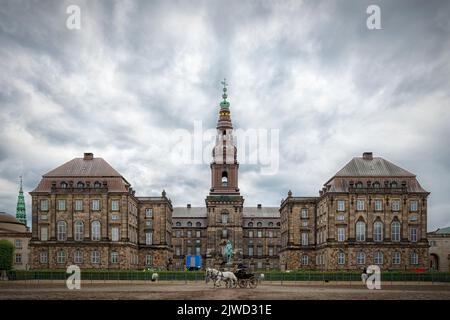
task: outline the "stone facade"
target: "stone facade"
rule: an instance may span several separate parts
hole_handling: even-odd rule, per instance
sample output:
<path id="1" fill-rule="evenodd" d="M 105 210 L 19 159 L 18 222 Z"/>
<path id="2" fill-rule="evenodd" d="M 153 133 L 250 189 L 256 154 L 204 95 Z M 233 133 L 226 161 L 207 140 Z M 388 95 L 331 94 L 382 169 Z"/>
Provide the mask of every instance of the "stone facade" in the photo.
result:
<path id="1" fill-rule="evenodd" d="M 211 186 L 203 207 L 173 207 L 163 190 L 161 197 L 136 197 L 129 183 L 104 160 L 88 153 L 82 158 L 76 158 L 44 175 L 38 187 L 32 191 L 32 225 L 33 235 L 31 243 L 32 268 L 59 268 L 75 262 L 86 268 L 132 269 L 154 267 L 184 270 L 187 256 L 202 256 L 202 266 L 225 267 L 223 249 L 227 241 L 231 241 L 234 249 L 234 264 L 242 263 L 254 270 L 297 270 L 357 270 L 371 264 L 379 264 L 383 269 L 406 270 L 428 267 L 427 214 L 427 198 L 429 193 L 421 187 L 415 175 L 382 158 L 376 158 L 369 152 L 353 159 L 324 184 L 317 197 L 294 197 L 290 191 L 279 207 L 244 207 L 244 199 L 239 190 L 239 167 L 227 95 L 224 87 L 223 100 L 220 104 L 216 143 L 213 149 L 210 167 Z"/>
<path id="2" fill-rule="evenodd" d="M 13 265 L 13 269 L 20 270 L 29 270 L 31 261 L 30 260 L 29 242 L 31 238 L 31 233 L 26 225 L 13 216 L 3 212 L 0 212 L 0 240 L 6 240 L 12 243 L 14 247 Z"/>
<path id="3" fill-rule="evenodd" d="M 444 272 L 450 272 L 450 227 L 447 227 L 428 233 L 428 240 L 430 245 L 429 252 L 430 269 L 437 271 Z"/>

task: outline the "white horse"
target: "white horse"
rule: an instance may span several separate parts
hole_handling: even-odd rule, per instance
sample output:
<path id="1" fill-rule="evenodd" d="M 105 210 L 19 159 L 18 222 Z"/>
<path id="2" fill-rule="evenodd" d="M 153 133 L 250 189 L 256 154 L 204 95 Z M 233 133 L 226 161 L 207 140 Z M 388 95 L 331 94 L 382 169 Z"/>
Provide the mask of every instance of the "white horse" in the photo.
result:
<path id="1" fill-rule="evenodd" d="M 227 287 L 235 287 L 237 284 L 237 279 L 233 272 L 226 271 L 222 271 L 212 268 L 206 268 L 206 275 L 205 279 L 208 284 L 209 280 L 213 280 L 214 282 L 214 287 L 219 287 L 221 286 L 221 282 L 225 282 Z"/>

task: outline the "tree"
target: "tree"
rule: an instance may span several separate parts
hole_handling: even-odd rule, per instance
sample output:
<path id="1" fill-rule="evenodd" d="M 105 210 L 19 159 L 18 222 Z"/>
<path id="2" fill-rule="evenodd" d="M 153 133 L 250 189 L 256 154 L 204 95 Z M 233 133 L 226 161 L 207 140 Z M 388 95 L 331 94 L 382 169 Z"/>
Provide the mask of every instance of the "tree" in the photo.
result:
<path id="1" fill-rule="evenodd" d="M 2 278 L 6 276 L 6 271 L 8 271 L 12 269 L 13 261 L 13 257 L 14 249 L 13 245 L 10 241 L 4 240 L 0 240 L 0 271 L 2 271 Z"/>

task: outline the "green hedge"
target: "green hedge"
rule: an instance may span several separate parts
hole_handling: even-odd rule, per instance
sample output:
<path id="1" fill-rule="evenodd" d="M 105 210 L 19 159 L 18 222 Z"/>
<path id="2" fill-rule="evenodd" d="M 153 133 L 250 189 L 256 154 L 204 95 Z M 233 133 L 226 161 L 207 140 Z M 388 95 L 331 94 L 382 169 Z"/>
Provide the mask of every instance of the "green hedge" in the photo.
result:
<path id="1" fill-rule="evenodd" d="M 357 272 L 332 272 L 310 271 L 303 271 L 289 272 L 271 271 L 269 272 L 255 272 L 256 275 L 263 273 L 265 281 L 326 281 L 330 282 L 341 281 L 361 281 L 361 273 Z M 118 270 L 82 270 L 81 275 L 83 280 L 150 280 L 154 271 Z M 428 272 L 424 273 L 406 272 L 382 272 L 381 277 L 382 281 L 411 281 L 450 282 L 450 273 Z M 69 275 L 63 270 L 38 270 L 24 271 L 14 270 L 9 272 L 10 279 L 15 280 L 30 280 L 34 279 L 51 280 L 65 280 Z M 159 280 L 186 281 L 203 281 L 206 274 L 202 271 L 158 271 Z"/>

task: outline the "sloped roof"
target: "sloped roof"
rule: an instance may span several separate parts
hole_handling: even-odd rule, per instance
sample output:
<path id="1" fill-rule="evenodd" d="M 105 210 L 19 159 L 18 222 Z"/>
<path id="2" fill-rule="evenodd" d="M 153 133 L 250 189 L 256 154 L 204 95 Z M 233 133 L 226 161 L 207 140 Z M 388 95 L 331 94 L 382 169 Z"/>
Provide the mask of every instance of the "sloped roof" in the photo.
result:
<path id="1" fill-rule="evenodd" d="M 83 158 L 75 158 L 54 169 L 44 175 L 43 177 L 76 177 L 80 176 L 87 177 L 121 177 L 120 173 L 115 170 L 111 165 L 102 158 L 85 159 Z"/>
<path id="2" fill-rule="evenodd" d="M 0 234 L 3 233 L 14 233 L 21 232 L 25 233 L 29 231 L 27 231 L 27 227 L 13 216 L 4 212 L 0 212 Z"/>
<path id="3" fill-rule="evenodd" d="M 450 234 L 450 227 L 445 227 L 447 228 L 441 228 L 435 231 L 435 234 Z"/>
<path id="4" fill-rule="evenodd" d="M 380 176 L 387 177 L 391 176 L 400 177 L 414 177 L 415 175 L 404 169 L 403 169 L 387 160 L 380 157 L 374 157 L 370 159 L 366 159 L 362 157 L 355 157 L 349 162 L 340 170 L 334 176 L 345 177 L 357 177 L 366 176 L 373 177 Z"/>
<path id="5" fill-rule="evenodd" d="M 173 218 L 192 217 L 207 217 L 207 214 L 206 207 L 189 207 L 191 208 L 183 207 L 174 207 L 173 210 L 172 216 Z"/>

